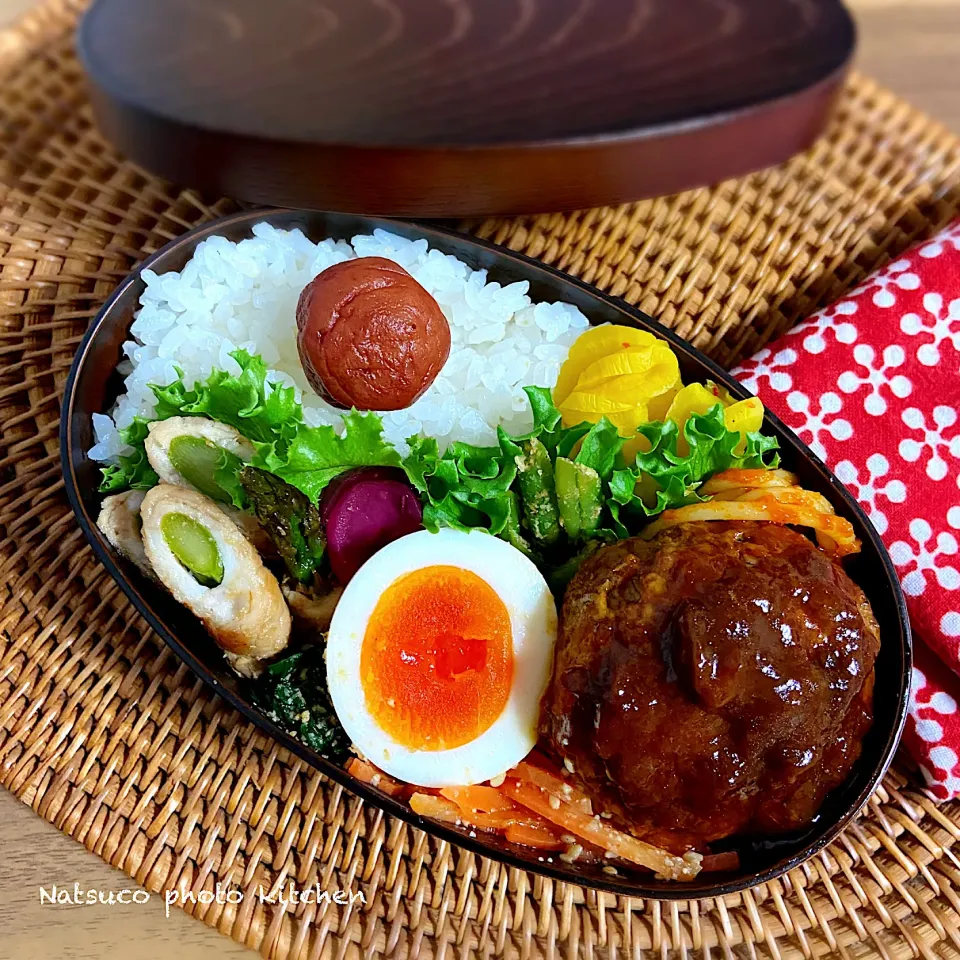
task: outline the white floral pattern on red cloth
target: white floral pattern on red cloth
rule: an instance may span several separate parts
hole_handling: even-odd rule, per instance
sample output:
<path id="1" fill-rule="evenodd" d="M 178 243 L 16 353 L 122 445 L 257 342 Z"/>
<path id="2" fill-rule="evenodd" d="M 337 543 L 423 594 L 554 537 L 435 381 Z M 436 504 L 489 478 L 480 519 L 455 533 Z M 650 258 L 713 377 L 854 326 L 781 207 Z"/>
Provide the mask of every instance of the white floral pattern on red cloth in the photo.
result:
<path id="1" fill-rule="evenodd" d="M 913 625 L 916 653 L 904 743 L 919 765 L 932 796 L 942 800 L 960 795 L 960 456 L 960 220 L 933 240 L 922 244 L 869 279 L 853 293 L 797 327 L 732 372 L 826 462 L 860 502 L 886 544 L 900 577 Z"/>

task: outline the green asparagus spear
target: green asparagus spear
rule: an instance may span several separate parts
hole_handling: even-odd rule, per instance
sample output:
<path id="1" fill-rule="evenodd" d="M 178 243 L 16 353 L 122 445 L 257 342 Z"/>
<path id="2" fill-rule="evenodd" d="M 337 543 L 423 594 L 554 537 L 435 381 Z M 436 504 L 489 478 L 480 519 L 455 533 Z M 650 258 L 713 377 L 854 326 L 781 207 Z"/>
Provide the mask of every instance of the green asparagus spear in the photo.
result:
<path id="1" fill-rule="evenodd" d="M 203 494 L 219 502 L 230 503 L 239 508 L 245 507 L 246 499 L 238 477 L 245 464 L 239 457 L 199 436 L 184 435 L 173 438 L 169 446 L 169 456 L 172 465 L 185 480 Z"/>
<path id="2" fill-rule="evenodd" d="M 241 471 L 240 481 L 249 500 L 250 508 L 273 543 L 292 577 L 302 583 L 309 582 L 320 564 L 325 550 L 325 541 L 319 511 L 304 493 L 267 471 L 248 466 Z"/>
<path id="3" fill-rule="evenodd" d="M 224 569 L 218 546 L 210 531 L 194 518 L 180 512 L 172 512 L 164 515 L 160 522 L 160 529 L 164 540 L 176 558 L 194 577 L 202 586 L 215 587 L 223 581 Z"/>

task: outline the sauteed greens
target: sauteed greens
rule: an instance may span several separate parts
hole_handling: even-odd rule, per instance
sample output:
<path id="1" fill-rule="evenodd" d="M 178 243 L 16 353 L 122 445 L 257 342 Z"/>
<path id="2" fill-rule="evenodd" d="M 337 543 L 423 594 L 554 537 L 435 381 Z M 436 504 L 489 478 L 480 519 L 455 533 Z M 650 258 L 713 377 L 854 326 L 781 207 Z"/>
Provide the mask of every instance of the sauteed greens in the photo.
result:
<path id="1" fill-rule="evenodd" d="M 328 693 L 322 647 L 312 647 L 286 657 L 268 666 L 252 687 L 254 699 L 277 724 L 323 755 L 335 759 L 344 755 L 349 747 L 349 742 L 333 710 Z"/>

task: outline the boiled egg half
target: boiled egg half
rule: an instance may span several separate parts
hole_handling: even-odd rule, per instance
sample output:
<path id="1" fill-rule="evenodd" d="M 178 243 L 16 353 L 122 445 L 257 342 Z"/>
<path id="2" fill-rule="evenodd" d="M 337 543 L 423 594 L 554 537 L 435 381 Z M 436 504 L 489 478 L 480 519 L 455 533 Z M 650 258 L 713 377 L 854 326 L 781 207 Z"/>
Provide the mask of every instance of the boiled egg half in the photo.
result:
<path id="1" fill-rule="evenodd" d="M 536 745 L 540 701 L 551 673 L 557 626 L 556 607 L 551 593 L 536 566 L 515 547 L 482 531 L 462 532 L 444 529 L 435 534 L 424 530 L 398 539 L 374 555 L 353 577 L 338 603 L 329 631 L 326 657 L 329 692 L 338 717 L 359 753 L 391 776 L 416 785 L 434 787 L 475 784 L 505 773 Z"/>

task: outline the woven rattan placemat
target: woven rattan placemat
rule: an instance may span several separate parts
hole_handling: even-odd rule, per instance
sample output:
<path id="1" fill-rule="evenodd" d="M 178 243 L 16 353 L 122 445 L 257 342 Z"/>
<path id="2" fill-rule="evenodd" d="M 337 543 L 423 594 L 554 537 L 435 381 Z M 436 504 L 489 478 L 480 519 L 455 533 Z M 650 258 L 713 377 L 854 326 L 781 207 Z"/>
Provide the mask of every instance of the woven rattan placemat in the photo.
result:
<path id="1" fill-rule="evenodd" d="M 898 958 L 960 955 L 960 864 L 952 848 L 960 839 L 960 804 L 934 807 L 900 768 L 890 774 L 861 819 L 822 855 L 778 881 L 721 901 L 660 905 L 592 893 L 499 867 L 381 816 L 265 740 L 179 666 L 140 620 L 86 547 L 63 496 L 57 441 L 59 401 L 74 349 L 104 298 L 137 261 L 185 229 L 235 207 L 158 181 L 117 157 L 93 129 L 70 36 L 80 4 L 53 0 L 0 36 L 0 781 L 40 815 L 148 888 L 275 890 L 288 882 L 363 891 L 367 906 L 309 905 L 286 911 L 247 895 L 243 903 L 190 906 L 206 923 L 272 957 L 409 956 L 615 956 L 619 950 L 806 957 L 830 952 Z M 470 224 L 476 232 L 544 260 L 637 303 L 726 364 L 749 353 L 920 237 L 931 234 L 960 209 L 960 143 L 900 101 L 859 77 L 851 83 L 828 136 L 811 151 L 779 169 L 671 198 L 611 209 Z"/>

